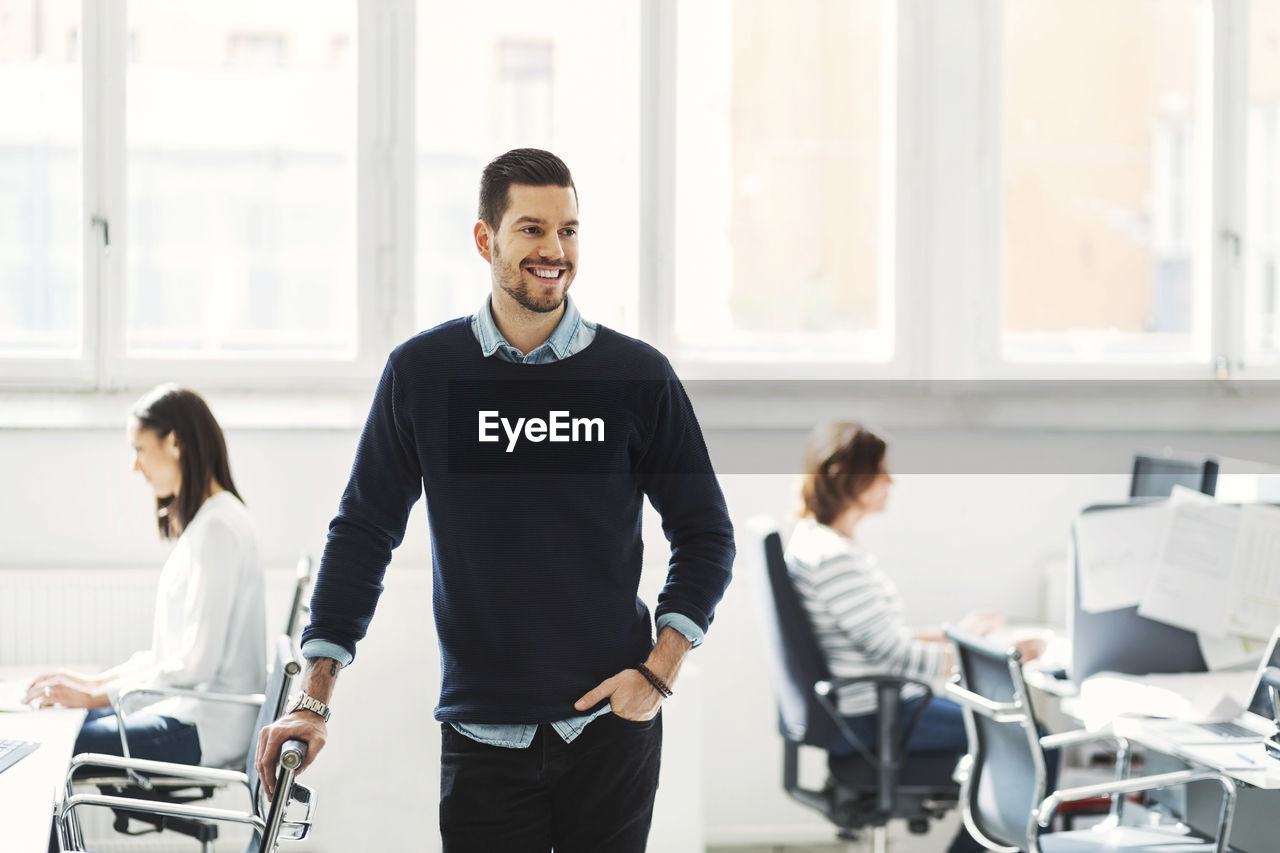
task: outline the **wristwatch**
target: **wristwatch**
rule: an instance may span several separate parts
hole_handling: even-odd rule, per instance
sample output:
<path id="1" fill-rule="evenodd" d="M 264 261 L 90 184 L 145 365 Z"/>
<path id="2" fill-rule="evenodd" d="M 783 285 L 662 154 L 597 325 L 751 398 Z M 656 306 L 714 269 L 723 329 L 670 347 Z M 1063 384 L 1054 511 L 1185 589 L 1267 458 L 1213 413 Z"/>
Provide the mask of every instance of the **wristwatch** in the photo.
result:
<path id="1" fill-rule="evenodd" d="M 299 690 L 286 705 L 286 713 L 291 713 L 298 710 L 305 710 L 310 711 L 318 715 L 327 723 L 331 716 L 331 709 L 325 704 L 303 692 Z"/>

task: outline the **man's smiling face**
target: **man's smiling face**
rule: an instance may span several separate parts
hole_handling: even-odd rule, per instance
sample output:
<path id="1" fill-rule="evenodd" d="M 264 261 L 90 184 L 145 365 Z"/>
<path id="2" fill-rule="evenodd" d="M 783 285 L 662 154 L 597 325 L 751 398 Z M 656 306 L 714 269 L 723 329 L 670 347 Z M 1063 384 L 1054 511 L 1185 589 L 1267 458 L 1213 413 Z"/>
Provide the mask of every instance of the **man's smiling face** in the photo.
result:
<path id="1" fill-rule="evenodd" d="M 569 187 L 512 184 L 508 191 L 508 204 L 498 228 L 488 234 L 487 245 L 482 242 L 481 253 L 490 262 L 495 290 L 499 289 L 525 309 L 539 313 L 555 311 L 561 307 L 575 274 L 578 255 L 578 214 L 575 191 Z"/>

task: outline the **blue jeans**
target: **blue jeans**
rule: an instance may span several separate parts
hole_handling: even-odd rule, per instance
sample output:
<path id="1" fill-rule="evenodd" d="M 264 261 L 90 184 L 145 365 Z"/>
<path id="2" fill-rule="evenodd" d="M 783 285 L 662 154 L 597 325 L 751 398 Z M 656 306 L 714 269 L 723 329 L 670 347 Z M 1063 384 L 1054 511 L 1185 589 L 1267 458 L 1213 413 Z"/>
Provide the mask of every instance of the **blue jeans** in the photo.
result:
<path id="1" fill-rule="evenodd" d="M 959 756 L 967 753 L 967 739 L 962 710 L 959 705 L 945 698 L 938 697 L 932 699 L 922 712 L 907 747 L 907 752 L 912 753 L 930 752 L 953 753 Z M 846 722 L 867 748 L 874 751 L 877 743 L 877 714 L 844 718 Z M 914 699 L 903 704 L 900 718 L 903 729 L 924 699 Z M 851 755 L 855 750 L 839 735 L 838 740 L 831 751 L 838 755 Z"/>
<path id="2" fill-rule="evenodd" d="M 201 753 L 196 727 L 170 717 L 144 713 L 126 715 L 126 733 L 131 757 L 194 765 L 199 764 Z M 73 754 L 88 752 L 122 756 L 118 719 L 111 708 L 100 708 L 89 711 L 76 741 Z"/>

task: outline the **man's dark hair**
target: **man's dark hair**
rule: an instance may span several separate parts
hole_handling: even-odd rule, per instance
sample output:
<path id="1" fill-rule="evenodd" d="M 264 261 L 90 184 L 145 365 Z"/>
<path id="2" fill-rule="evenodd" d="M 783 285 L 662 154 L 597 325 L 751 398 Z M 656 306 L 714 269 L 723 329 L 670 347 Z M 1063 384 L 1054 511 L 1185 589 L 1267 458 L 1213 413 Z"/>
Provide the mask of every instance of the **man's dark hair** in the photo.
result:
<path id="1" fill-rule="evenodd" d="M 140 427 L 152 431 L 160 440 L 174 432 L 180 453 L 181 484 L 177 495 L 157 499 L 157 522 L 162 538 L 173 539 L 179 536 L 203 504 L 214 480 L 227 491 L 240 498 L 231 477 L 228 455 L 223 432 L 202 397 L 194 392 L 171 384 L 156 387 L 137 402 L 132 413 Z"/>
<path id="2" fill-rule="evenodd" d="M 511 150 L 494 159 L 484 168 L 481 179 L 478 217 L 493 229 L 497 229 L 507 208 L 509 199 L 508 190 L 512 184 L 535 186 L 559 186 L 573 189 L 576 198 L 576 191 L 570 171 L 565 163 L 556 155 L 544 150 L 532 148 L 520 148 Z"/>

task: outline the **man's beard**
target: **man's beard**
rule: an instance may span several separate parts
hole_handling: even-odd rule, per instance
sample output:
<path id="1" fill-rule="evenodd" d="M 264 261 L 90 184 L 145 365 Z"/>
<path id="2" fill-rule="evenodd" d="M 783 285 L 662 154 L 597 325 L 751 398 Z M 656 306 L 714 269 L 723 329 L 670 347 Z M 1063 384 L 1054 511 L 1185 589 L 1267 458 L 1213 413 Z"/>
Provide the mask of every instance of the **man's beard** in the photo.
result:
<path id="1" fill-rule="evenodd" d="M 523 268 L 518 266 L 514 271 L 514 278 L 502 264 L 502 255 L 496 242 L 493 251 L 493 268 L 498 271 L 498 283 L 502 290 L 525 309 L 537 313 L 548 313 L 559 309 L 564 302 L 571 282 L 572 264 L 539 264 L 543 266 L 555 266 L 564 270 L 562 276 L 564 283 L 557 293 L 544 297 L 536 297 L 530 293 L 527 283 L 523 280 Z"/>

